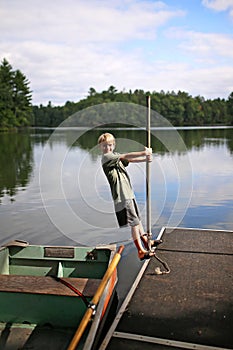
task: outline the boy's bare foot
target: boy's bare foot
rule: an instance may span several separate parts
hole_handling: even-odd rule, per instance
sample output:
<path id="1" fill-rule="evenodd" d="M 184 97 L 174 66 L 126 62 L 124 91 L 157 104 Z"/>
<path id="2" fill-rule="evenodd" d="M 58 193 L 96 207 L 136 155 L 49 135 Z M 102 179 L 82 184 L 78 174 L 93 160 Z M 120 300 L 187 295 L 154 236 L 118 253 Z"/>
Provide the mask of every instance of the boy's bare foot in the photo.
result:
<path id="1" fill-rule="evenodd" d="M 139 251 L 138 256 L 141 261 L 152 258 L 155 254 L 154 252 L 140 252 Z"/>

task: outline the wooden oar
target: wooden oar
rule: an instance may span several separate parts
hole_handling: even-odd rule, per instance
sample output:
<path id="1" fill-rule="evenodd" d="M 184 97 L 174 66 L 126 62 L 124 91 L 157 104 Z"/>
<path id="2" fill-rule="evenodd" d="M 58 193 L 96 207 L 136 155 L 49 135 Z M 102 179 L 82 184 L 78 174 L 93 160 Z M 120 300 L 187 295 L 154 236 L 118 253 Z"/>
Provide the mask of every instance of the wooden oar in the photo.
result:
<path id="1" fill-rule="evenodd" d="M 149 250 L 151 250 L 151 246 L 150 241 L 152 237 L 151 228 L 151 171 L 150 162 L 146 161 L 146 189 L 147 217 L 147 233 Z M 151 105 L 150 96 L 147 96 L 147 147 L 151 149 L 151 132 L 150 128 L 151 120 Z"/>
<path id="2" fill-rule="evenodd" d="M 124 246 L 122 246 L 124 245 L 120 246 L 118 250 L 114 256 L 97 290 L 91 302 L 91 307 L 89 307 L 86 311 L 80 324 L 67 350 L 75 350 L 88 324 L 92 315 L 93 314 L 98 303 L 102 295 L 107 284 L 118 264 L 119 263 Z"/>

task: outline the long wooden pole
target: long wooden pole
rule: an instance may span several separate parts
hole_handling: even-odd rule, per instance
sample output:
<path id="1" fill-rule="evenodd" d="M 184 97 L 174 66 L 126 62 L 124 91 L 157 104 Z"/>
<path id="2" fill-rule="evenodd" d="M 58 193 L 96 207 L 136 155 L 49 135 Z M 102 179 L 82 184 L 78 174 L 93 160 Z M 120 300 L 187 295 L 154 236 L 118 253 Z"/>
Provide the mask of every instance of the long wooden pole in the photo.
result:
<path id="1" fill-rule="evenodd" d="M 146 165 L 146 193 L 147 213 L 147 231 L 148 237 L 149 249 L 151 249 L 150 243 L 151 237 L 152 239 L 151 226 L 151 165 L 147 160 Z M 151 103 L 150 96 L 147 96 L 147 147 L 151 149 L 151 132 L 150 128 L 151 120 Z"/>
<path id="2" fill-rule="evenodd" d="M 86 311 L 80 324 L 67 350 L 75 350 L 88 324 L 92 315 L 93 314 L 98 303 L 103 293 L 105 288 L 115 269 L 116 268 L 121 257 L 121 254 L 124 248 L 123 244 L 122 246 L 120 246 L 118 250 L 114 256 L 97 290 L 91 302 L 91 307 L 89 307 Z"/>

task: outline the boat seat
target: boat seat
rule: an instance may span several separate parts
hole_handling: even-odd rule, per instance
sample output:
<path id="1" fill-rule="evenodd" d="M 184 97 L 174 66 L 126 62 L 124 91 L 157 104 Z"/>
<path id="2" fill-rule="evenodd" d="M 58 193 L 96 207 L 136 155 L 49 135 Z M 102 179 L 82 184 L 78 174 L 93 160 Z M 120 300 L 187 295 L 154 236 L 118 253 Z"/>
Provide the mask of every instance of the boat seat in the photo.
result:
<path id="1" fill-rule="evenodd" d="M 5 275 L 1 274 L 0 277 L 0 292 L 7 292 L 39 294 L 47 294 L 63 296 L 73 296 L 78 297 L 78 295 L 72 290 L 61 282 L 50 276 L 34 276 L 12 275 Z M 82 293 L 87 297 L 93 297 L 98 287 L 101 280 L 99 279 L 77 278 L 64 278 L 62 279 L 68 282 Z"/>

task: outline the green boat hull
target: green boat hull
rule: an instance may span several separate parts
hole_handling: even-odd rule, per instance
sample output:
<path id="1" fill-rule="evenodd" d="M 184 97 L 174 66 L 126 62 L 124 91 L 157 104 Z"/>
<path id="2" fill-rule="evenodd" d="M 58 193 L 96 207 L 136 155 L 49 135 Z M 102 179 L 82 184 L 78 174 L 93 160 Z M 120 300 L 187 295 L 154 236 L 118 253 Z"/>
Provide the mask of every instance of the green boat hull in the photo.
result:
<path id="1" fill-rule="evenodd" d="M 87 308 L 87 303 L 90 302 L 109 265 L 115 251 L 115 246 L 102 247 L 98 248 L 92 247 L 49 247 L 29 245 L 25 247 L 17 246 L 8 246 L 0 249 L 0 329 L 6 332 L 7 327 L 12 326 L 15 330 L 19 328 L 25 328 L 24 332 L 31 332 L 39 327 L 42 329 L 67 329 L 68 335 L 68 330 L 77 328 L 85 313 Z M 73 286 L 81 294 L 81 298 L 72 288 Z M 115 281 L 111 281 L 111 285 L 115 287 Z M 113 294 L 113 288 L 107 292 Z M 64 281 L 68 283 L 68 286 L 63 283 Z"/>

